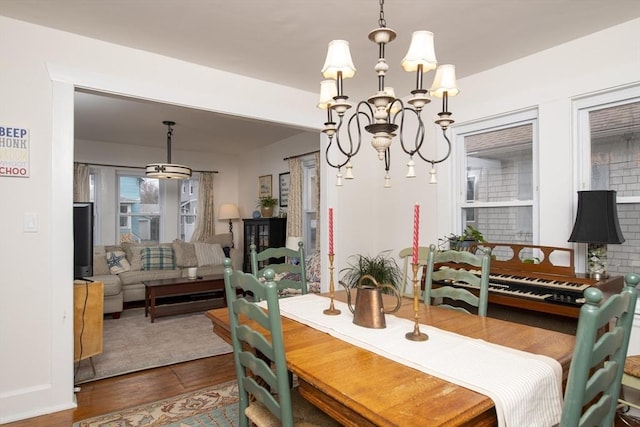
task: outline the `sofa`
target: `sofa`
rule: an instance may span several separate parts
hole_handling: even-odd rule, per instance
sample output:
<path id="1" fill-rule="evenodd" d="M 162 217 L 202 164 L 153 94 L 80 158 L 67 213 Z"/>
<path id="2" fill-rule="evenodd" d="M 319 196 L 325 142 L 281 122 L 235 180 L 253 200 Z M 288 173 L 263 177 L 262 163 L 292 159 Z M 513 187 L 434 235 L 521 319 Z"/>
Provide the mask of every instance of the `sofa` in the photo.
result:
<path id="1" fill-rule="evenodd" d="M 177 239 L 170 243 L 150 243 L 126 242 L 119 245 L 94 246 L 93 263 L 93 275 L 87 279 L 104 282 L 104 314 L 111 314 L 115 318 L 119 318 L 125 302 L 141 301 L 145 300 L 145 287 L 142 281 L 183 277 L 187 277 L 187 267 L 197 267 L 198 276 L 222 274 L 224 269 L 223 263 L 224 257 L 231 257 L 233 269 L 241 269 L 243 255 L 241 251 L 232 247 L 232 234 L 226 233 L 209 237 L 201 242 L 185 242 Z"/>

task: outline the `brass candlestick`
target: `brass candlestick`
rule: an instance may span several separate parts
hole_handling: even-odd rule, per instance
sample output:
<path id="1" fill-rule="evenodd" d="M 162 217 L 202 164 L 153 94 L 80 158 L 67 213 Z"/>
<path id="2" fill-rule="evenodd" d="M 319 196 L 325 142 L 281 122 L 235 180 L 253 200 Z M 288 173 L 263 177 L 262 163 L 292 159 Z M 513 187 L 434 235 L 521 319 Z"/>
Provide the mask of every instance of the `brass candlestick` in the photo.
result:
<path id="1" fill-rule="evenodd" d="M 334 254 L 330 253 L 329 258 L 330 266 L 329 264 L 330 276 L 330 284 L 329 288 L 330 294 L 330 307 L 322 312 L 326 315 L 337 315 L 341 313 L 341 310 L 334 308 L 334 280 L 333 276 L 334 268 L 333 264 L 334 260 Z"/>
<path id="2" fill-rule="evenodd" d="M 417 273 L 418 271 L 418 263 L 412 263 L 413 277 L 413 286 L 414 312 L 415 316 L 414 327 L 413 331 L 405 334 L 405 338 L 409 340 L 416 341 L 424 341 L 428 340 L 428 335 L 420 332 L 418 319 L 419 319 L 419 294 Z"/>

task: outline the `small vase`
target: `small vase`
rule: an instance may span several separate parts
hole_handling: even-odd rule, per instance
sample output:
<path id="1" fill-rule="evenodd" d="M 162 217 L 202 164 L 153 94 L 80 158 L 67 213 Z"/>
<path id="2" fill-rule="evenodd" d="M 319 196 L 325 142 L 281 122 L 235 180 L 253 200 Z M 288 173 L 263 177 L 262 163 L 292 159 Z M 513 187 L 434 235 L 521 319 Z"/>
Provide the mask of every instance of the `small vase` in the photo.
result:
<path id="1" fill-rule="evenodd" d="M 267 207 L 263 206 L 260 208 L 262 217 L 267 218 L 268 218 L 272 217 L 273 213 L 273 206 Z"/>

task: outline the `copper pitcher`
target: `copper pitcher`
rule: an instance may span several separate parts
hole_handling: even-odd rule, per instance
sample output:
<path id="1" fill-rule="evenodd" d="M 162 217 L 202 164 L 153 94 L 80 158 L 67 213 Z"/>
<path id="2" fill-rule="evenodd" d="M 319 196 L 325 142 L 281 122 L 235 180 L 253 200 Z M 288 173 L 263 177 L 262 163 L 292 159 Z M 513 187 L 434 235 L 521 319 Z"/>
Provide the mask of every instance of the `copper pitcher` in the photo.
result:
<path id="1" fill-rule="evenodd" d="M 397 289 L 393 286 L 389 284 L 378 284 L 374 277 L 370 275 L 363 275 L 358 282 L 355 307 L 351 305 L 351 297 L 350 288 L 342 282 L 338 282 L 346 289 L 347 295 L 347 303 L 350 310 L 354 315 L 353 323 L 357 325 L 369 328 L 381 329 L 386 327 L 385 317 L 384 313 L 394 313 L 398 311 L 401 305 L 401 297 Z M 389 311 L 384 310 L 381 289 L 386 288 L 391 290 L 397 299 L 397 303 L 394 309 Z M 365 280 L 372 283 L 363 284 Z"/>

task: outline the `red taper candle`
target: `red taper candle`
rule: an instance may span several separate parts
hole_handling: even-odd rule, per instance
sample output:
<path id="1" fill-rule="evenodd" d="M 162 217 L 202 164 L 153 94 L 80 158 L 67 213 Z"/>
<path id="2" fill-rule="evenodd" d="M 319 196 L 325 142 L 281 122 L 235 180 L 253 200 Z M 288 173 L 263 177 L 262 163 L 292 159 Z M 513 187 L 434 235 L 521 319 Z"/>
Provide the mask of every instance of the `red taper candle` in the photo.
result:
<path id="1" fill-rule="evenodd" d="M 333 229 L 333 209 L 329 207 L 328 217 L 329 227 L 328 225 L 329 231 L 329 255 L 333 255 L 334 254 L 334 250 Z"/>
<path id="2" fill-rule="evenodd" d="M 413 240 L 413 265 L 418 263 L 419 229 L 419 205 L 415 203 L 414 208 L 414 217 Z"/>

